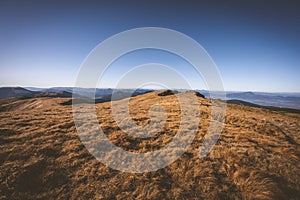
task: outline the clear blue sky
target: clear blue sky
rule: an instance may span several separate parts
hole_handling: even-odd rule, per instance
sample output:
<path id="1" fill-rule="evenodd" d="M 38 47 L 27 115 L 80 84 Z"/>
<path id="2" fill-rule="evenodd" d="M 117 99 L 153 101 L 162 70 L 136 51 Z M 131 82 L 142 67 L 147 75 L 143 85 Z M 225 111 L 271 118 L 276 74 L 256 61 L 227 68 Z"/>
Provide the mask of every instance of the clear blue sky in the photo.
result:
<path id="1" fill-rule="evenodd" d="M 278 92 L 300 92 L 300 3 L 296 1 L 260 1 L 256 0 L 240 1 L 147 1 L 140 0 L 132 1 L 21 1 L 0 1 L 0 86 L 31 86 L 40 87 L 73 86 L 80 65 L 88 54 L 98 43 L 115 34 L 132 28 L 152 26 L 170 28 L 184 33 L 199 42 L 206 50 L 214 60 L 220 71 L 226 90 Z M 143 51 L 129 56 L 124 63 L 120 62 L 116 67 L 125 67 L 150 62 L 159 62 L 163 64 L 173 63 L 176 69 L 183 72 L 192 83 L 193 87 L 202 89 L 203 85 L 194 78 L 192 70 L 188 70 L 188 66 L 169 55 L 161 52 Z M 109 87 L 114 85 L 109 81 L 117 79 L 120 69 L 108 73 L 103 86 Z"/>

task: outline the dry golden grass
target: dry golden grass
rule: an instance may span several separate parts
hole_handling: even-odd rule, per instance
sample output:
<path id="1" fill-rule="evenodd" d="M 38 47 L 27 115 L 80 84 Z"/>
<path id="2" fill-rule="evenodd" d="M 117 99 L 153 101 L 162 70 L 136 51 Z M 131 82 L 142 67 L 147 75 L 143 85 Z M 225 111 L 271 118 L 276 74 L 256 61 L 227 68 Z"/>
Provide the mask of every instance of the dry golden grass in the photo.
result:
<path id="1" fill-rule="evenodd" d="M 68 199 L 298 199 L 300 195 L 300 125 L 300 114 L 280 112 L 235 105 L 228 105 L 224 127 L 219 140 L 207 157 L 199 158 L 199 149 L 209 125 L 210 119 L 211 104 L 210 100 L 197 97 L 201 114 L 196 138 L 183 156 L 165 168 L 152 172 L 135 174 L 117 171 L 105 166 L 91 155 L 81 142 L 74 125 L 71 106 L 60 104 L 70 99 L 58 98 L 47 98 L 21 99 L 13 98 L 0 100 L 0 117 L 1 121 L 0 132 L 0 199 L 43 199 L 48 198 L 55 199 L 59 198 Z M 180 108 L 175 95 L 163 96 L 158 96 L 159 91 L 146 94 L 130 99 L 130 115 L 137 124 L 144 126 L 150 123 L 149 109 L 156 104 L 162 105 L 167 113 L 166 123 L 162 130 L 152 130 L 157 132 L 156 136 L 146 139 L 137 139 L 129 136 L 119 129 L 111 114 L 111 103 L 96 104 L 97 114 L 100 125 L 110 141 L 126 150 L 134 152 L 147 152 L 159 149 L 170 141 L 177 133 L 180 123 Z"/>

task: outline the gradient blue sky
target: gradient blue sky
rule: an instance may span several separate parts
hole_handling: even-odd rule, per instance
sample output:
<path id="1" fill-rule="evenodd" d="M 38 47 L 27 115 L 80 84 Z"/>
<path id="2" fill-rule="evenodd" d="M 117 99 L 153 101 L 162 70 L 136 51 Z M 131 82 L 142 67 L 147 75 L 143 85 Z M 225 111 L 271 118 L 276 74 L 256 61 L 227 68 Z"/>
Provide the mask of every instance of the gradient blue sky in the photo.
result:
<path id="1" fill-rule="evenodd" d="M 259 1 L 255 0 L 243 1 L 145 1 L 141 0 L 131 1 L 12 1 L 0 1 L 0 86 L 33 86 L 38 87 L 73 86 L 80 65 L 91 50 L 102 41 L 115 34 L 132 28 L 152 26 L 170 28 L 181 32 L 193 38 L 203 46 L 215 62 L 221 74 L 226 90 L 278 92 L 300 92 L 300 11 L 300 3 L 296 1 Z M 145 51 L 130 56 L 107 75 L 104 87 L 114 86 L 111 81 L 118 79 L 117 68 L 128 67 L 137 63 L 158 62 L 165 64 L 174 64 L 176 69 L 184 72 L 195 88 L 203 89 L 201 82 L 193 77 L 193 70 L 188 70 L 189 66 L 164 53 Z"/>

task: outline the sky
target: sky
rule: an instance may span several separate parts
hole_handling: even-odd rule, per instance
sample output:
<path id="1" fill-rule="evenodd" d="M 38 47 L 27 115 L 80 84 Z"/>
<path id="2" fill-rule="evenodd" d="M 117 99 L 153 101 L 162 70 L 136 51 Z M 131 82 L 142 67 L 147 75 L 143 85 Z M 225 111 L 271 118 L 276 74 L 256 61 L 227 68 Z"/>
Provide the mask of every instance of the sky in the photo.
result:
<path id="1" fill-rule="evenodd" d="M 130 29 L 144 27 L 162 27 L 175 30 L 183 33 L 197 41 L 207 51 L 219 70 L 225 90 L 230 91 L 294 92 L 300 92 L 300 4 L 298 0 L 278 1 L 274 0 L 266 1 L 251 0 L 239 1 L 192 1 L 188 0 L 176 1 L 159 0 L 110 1 L 22 1 L 9 0 L 0 2 L 0 86 L 46 87 L 67 86 L 73 87 L 81 65 L 93 49 L 104 40 L 116 34 Z M 105 74 L 99 87 L 113 87 L 126 71 L 145 63 L 159 63 L 170 66 L 181 73 L 189 82 L 194 89 L 207 89 L 203 80 L 195 75 L 191 65 L 178 56 L 165 52 L 147 49 L 129 53 L 112 64 Z M 141 73 L 139 79 L 150 75 Z M 182 87 L 175 84 L 174 87 Z"/>

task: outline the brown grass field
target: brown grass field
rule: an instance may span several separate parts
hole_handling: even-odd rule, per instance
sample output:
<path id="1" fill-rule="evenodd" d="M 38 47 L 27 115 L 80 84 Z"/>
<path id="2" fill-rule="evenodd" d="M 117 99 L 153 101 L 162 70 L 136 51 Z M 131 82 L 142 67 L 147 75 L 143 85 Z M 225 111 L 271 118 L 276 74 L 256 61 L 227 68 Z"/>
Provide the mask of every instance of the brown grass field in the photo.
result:
<path id="1" fill-rule="evenodd" d="M 153 172 L 137 173 L 122 172 L 109 168 L 92 156 L 82 143 L 76 131 L 72 113 L 72 106 L 63 104 L 71 99 L 63 98 L 42 97 L 44 98 L 16 98 L 0 99 L 0 105 L 0 199 L 300 199 L 300 114 L 227 104 L 226 117 L 222 132 L 217 143 L 207 157 L 199 158 L 199 149 L 209 125 L 210 120 L 211 100 L 197 97 L 201 116 L 196 137 L 192 144 L 180 158 L 165 168 Z M 97 116 L 102 129 L 112 143 L 126 150 L 134 152 L 147 152 L 156 150 L 167 144 L 176 135 L 180 122 L 180 108 L 175 95 L 161 96 L 157 95 L 162 91 L 157 91 L 134 97 L 130 99 L 130 114 L 133 120 L 139 125 L 144 126 L 150 123 L 149 109 L 154 105 L 159 104 L 163 106 L 168 114 L 164 127 L 160 130 L 153 129 L 157 134 L 153 137 L 145 139 L 130 137 L 118 127 L 112 116 L 110 102 L 96 104 Z"/>

